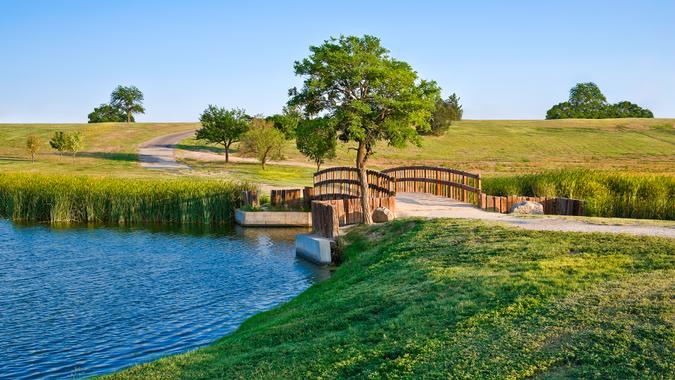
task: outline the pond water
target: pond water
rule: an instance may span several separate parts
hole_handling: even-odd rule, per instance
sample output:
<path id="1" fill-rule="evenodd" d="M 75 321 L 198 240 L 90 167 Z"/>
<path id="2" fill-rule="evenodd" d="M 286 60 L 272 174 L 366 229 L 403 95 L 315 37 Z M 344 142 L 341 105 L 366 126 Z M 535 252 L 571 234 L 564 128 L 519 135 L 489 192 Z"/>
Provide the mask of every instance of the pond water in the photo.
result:
<path id="1" fill-rule="evenodd" d="M 207 230 L 158 228 L 53 227 L 41 225 L 19 225 L 0 219 L 0 378 L 75 378 L 111 372 L 124 367 L 203 346 L 234 330 L 248 317 L 289 300 L 311 285 L 329 276 L 328 271 L 295 258 L 294 237 L 298 230 L 286 229 L 243 229 L 228 227 Z"/>

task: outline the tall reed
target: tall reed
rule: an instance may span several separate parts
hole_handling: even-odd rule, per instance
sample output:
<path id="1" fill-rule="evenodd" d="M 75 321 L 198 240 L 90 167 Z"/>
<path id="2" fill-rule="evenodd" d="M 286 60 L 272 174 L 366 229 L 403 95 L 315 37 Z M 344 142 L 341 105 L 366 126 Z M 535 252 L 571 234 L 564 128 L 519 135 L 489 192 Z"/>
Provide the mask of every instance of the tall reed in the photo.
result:
<path id="1" fill-rule="evenodd" d="M 0 173 L 0 216 L 15 220 L 59 222 L 97 222 L 119 224 L 152 223 L 188 223 L 213 224 L 230 223 L 235 208 L 239 205 L 241 191 L 251 189 L 250 185 L 217 180 L 171 179 L 132 179 L 100 177 L 53 175 L 41 175 L 14 173 Z"/>
<path id="2" fill-rule="evenodd" d="M 587 200 L 586 213 L 591 216 L 660 219 L 675 220 L 675 177 L 664 175 L 653 175 L 633 173 L 616 173 L 577 169 L 562 169 L 533 174 L 500 177 L 484 178 L 483 189 L 486 193 L 494 195 L 555 196 Z"/>

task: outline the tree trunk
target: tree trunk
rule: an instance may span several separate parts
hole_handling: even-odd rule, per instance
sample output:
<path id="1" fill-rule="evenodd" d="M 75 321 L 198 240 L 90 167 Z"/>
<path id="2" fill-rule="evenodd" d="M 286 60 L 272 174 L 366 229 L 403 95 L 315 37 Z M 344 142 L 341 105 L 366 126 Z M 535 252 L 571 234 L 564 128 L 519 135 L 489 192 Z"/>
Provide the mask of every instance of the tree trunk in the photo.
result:
<path id="1" fill-rule="evenodd" d="M 129 109 L 127 112 L 127 123 L 131 123 L 131 112 Z"/>
<path id="2" fill-rule="evenodd" d="M 226 163 L 229 163 L 229 148 L 231 143 L 226 143 L 225 146 L 225 153 Z"/>
<path id="3" fill-rule="evenodd" d="M 321 163 L 320 161 L 316 161 L 317 168 L 317 172 L 320 171 Z"/>
<path id="4" fill-rule="evenodd" d="M 363 214 L 363 224 L 373 224 L 371 210 L 370 211 L 369 192 L 369 188 L 366 165 L 367 155 L 365 143 L 359 142 L 357 153 L 356 165 L 359 170 L 361 190 L 361 202 Z"/>

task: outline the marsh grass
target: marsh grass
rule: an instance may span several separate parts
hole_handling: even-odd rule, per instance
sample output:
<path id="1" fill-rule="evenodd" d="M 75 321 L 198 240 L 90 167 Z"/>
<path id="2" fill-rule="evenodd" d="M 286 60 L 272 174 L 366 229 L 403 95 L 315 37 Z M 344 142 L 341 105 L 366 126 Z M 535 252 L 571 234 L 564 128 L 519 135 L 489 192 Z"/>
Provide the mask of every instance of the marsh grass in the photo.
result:
<path id="1" fill-rule="evenodd" d="M 626 173 L 616 173 L 577 169 L 562 169 L 533 174 L 485 178 L 483 182 L 483 190 L 487 193 L 493 195 L 557 196 L 587 200 L 586 214 L 591 216 L 675 220 L 675 176 Z"/>
<path id="2" fill-rule="evenodd" d="M 213 224 L 230 223 L 234 208 L 238 205 L 241 191 L 250 188 L 250 185 L 218 180 L 173 179 L 131 179 L 81 176 L 45 175 L 2 173 L 0 177 L 0 216 L 16 220 L 46 222 L 96 222 L 118 224 L 153 223 L 186 223 Z"/>

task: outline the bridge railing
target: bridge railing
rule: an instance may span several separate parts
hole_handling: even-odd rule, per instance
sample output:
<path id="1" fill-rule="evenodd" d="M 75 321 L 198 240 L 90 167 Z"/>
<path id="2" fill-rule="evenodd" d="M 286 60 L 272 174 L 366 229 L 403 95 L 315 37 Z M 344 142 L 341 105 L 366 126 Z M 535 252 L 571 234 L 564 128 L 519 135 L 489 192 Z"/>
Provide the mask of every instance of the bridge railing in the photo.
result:
<path id="1" fill-rule="evenodd" d="M 313 198 L 318 200 L 335 199 L 343 199 L 356 198 L 361 196 L 359 169 L 352 167 L 333 167 L 319 171 L 314 174 L 314 181 Z M 367 170 L 370 198 L 377 198 L 395 196 L 395 182 L 392 177 L 384 173 L 372 170 Z"/>
<path id="2" fill-rule="evenodd" d="M 395 192 L 421 192 L 446 197 L 460 201 L 480 206 L 481 204 L 481 175 L 448 168 L 425 166 L 403 166 L 384 170 L 381 172 L 387 174 L 395 181 Z"/>

